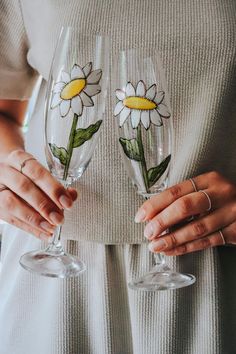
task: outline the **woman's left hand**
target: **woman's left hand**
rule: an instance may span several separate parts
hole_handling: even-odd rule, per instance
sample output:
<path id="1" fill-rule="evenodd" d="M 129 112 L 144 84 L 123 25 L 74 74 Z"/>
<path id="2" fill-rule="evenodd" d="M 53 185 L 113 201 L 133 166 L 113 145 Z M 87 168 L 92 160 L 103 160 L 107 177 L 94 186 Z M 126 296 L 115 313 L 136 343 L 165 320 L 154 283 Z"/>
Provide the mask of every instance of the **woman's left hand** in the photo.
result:
<path id="1" fill-rule="evenodd" d="M 212 247 L 228 244 L 236 244 L 236 185 L 225 178 L 217 172 L 210 172 L 193 178 L 194 184 L 193 185 L 190 179 L 169 188 L 163 192 L 149 199 L 141 206 L 136 215 L 135 222 L 142 222 L 149 221 L 144 230 L 144 234 L 150 242 L 149 249 L 153 252 L 163 252 L 167 255 L 182 255 L 187 253 L 201 250 Z M 193 190 L 195 185 L 197 191 Z M 172 231 L 165 233 L 169 229 Z"/>

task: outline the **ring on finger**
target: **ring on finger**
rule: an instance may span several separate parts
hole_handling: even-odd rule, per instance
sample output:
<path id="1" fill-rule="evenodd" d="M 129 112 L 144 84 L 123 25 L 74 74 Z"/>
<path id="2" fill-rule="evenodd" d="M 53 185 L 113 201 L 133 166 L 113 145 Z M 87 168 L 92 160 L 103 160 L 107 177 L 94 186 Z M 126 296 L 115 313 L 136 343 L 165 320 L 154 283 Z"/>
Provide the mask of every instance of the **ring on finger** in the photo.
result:
<path id="1" fill-rule="evenodd" d="M 31 160 L 36 160 L 36 158 L 32 157 L 25 159 L 20 165 L 20 171 L 23 175 L 23 168 L 25 167 L 26 163 L 27 162 Z"/>
<path id="2" fill-rule="evenodd" d="M 226 243 L 222 230 L 219 230 L 219 233 L 223 242 L 223 245 L 227 244 Z"/>
<path id="3" fill-rule="evenodd" d="M 208 201 L 209 205 L 209 206 L 206 210 L 206 211 L 210 211 L 212 207 L 212 203 L 210 198 L 207 192 L 203 190 L 200 190 L 197 192 L 202 193 L 206 196 L 206 197 Z"/>
<path id="4" fill-rule="evenodd" d="M 193 178 L 190 178 L 189 180 L 191 183 L 195 192 L 198 192 L 198 190 L 195 182 Z"/>

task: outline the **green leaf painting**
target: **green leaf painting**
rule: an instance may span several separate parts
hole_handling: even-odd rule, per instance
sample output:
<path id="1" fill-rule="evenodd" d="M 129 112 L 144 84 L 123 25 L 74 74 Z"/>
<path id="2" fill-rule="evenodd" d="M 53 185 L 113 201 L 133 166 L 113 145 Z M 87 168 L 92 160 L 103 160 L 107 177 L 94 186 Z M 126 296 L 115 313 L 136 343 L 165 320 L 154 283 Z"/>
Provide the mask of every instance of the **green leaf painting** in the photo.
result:
<path id="1" fill-rule="evenodd" d="M 163 174 L 166 170 L 168 166 L 171 159 L 171 155 L 168 155 L 158 166 L 151 168 L 148 171 L 148 178 L 149 188 L 151 188 L 158 180 Z"/>
<path id="2" fill-rule="evenodd" d="M 49 145 L 53 155 L 57 158 L 58 158 L 61 163 L 61 164 L 66 165 L 67 159 L 68 158 L 68 154 L 67 150 L 63 147 L 58 147 L 54 144 L 49 143 Z"/>
<path id="3" fill-rule="evenodd" d="M 73 144 L 73 148 L 76 148 L 80 146 L 85 142 L 91 139 L 94 134 L 98 131 L 102 123 L 102 120 L 98 120 L 95 124 L 90 125 L 88 128 L 84 129 L 80 128 L 76 130 L 74 137 Z"/>
<path id="4" fill-rule="evenodd" d="M 133 160 L 137 161 L 141 161 L 140 153 L 138 143 L 136 139 L 128 139 L 120 138 L 119 141 L 127 157 Z"/>

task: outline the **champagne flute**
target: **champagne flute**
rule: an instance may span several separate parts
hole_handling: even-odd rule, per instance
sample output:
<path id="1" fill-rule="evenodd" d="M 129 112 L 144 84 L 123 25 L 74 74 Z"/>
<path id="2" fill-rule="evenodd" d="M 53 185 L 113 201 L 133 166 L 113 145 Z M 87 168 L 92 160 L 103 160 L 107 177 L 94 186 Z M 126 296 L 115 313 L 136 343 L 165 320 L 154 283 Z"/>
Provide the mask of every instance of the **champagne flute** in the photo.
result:
<path id="1" fill-rule="evenodd" d="M 138 193 L 146 199 L 161 192 L 167 188 L 168 184 L 168 176 L 171 164 L 173 140 L 173 131 L 169 99 L 167 94 L 165 78 L 161 62 L 157 54 L 151 50 L 148 52 L 143 49 L 133 49 L 120 52 L 115 78 L 115 89 L 117 101 L 114 111 L 121 152 L 126 169 Z M 133 289 L 152 290 L 164 290 L 181 288 L 195 283 L 195 276 L 188 274 L 184 274 L 173 271 L 167 266 L 164 255 L 157 253 L 155 257 L 156 264 L 152 270 L 140 278 L 132 280 L 128 286 Z"/>
<path id="2" fill-rule="evenodd" d="M 47 90 L 45 109 L 45 151 L 48 166 L 51 172 L 66 188 L 81 177 L 86 169 L 92 157 L 98 138 L 104 114 L 107 90 L 109 65 L 108 64 L 109 46 L 108 37 L 97 34 L 84 35 L 71 27 L 64 27 L 61 32 L 54 55 Z M 76 257 L 65 252 L 60 242 L 61 232 L 61 225 L 56 230 L 48 247 L 44 250 L 38 250 L 27 253 L 21 257 L 20 263 L 25 269 L 45 276 L 63 278 L 77 276 L 85 270 L 85 263 Z"/>

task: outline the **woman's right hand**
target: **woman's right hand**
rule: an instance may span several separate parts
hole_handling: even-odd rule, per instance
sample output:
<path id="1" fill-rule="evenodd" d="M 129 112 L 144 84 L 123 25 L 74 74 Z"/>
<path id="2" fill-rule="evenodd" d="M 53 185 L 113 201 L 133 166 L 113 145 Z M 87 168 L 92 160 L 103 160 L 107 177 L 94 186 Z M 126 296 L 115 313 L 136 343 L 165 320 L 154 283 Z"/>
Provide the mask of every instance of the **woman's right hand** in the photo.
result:
<path id="1" fill-rule="evenodd" d="M 28 153 L 19 149 L 11 152 L 0 164 L 0 218 L 8 223 L 13 225 L 43 240 L 48 240 L 53 233 L 56 226 L 62 224 L 64 220 L 64 216 L 63 209 L 67 209 L 72 207 L 73 203 L 77 198 L 77 193 L 75 189 L 71 188 L 67 190 L 51 175 L 49 171 Z M 26 162 L 21 173 L 21 165 L 25 160 Z"/>

